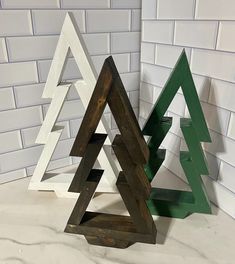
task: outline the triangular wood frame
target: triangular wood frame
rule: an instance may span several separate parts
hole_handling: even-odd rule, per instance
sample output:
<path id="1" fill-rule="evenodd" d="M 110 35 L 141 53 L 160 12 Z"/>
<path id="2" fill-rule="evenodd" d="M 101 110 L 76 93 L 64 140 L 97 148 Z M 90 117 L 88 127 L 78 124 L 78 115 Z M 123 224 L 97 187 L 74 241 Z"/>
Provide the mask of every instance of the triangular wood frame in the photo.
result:
<path id="1" fill-rule="evenodd" d="M 80 195 L 67 224 L 65 232 L 85 235 L 88 242 L 92 244 L 120 248 L 125 248 L 136 242 L 151 243 L 156 243 L 156 227 L 147 206 L 146 201 L 150 195 L 151 187 L 144 171 L 144 165 L 148 160 L 149 154 L 148 147 L 143 137 L 136 118 L 121 80 L 112 57 L 108 57 L 105 61 L 79 131 L 71 151 L 71 155 L 83 157 L 71 185 L 69 191 L 76 192 L 80 192 Z M 86 210 L 103 174 L 103 170 L 96 170 L 92 169 L 96 158 L 106 138 L 106 134 L 101 134 L 95 133 L 98 124 L 107 103 L 108 104 L 115 119 L 121 135 L 116 135 L 112 145 L 117 158 L 123 171 L 119 173 L 118 179 L 116 184 L 122 198 L 131 216 L 124 216 L 109 214 L 90 212 Z"/>
<path id="2" fill-rule="evenodd" d="M 172 117 L 163 117 L 177 92 L 181 87 L 191 118 L 181 118 L 180 122 L 180 126 L 189 151 L 180 151 L 180 162 L 187 178 L 192 191 L 191 192 L 185 191 L 157 188 L 153 188 L 151 194 L 151 199 L 147 202 L 152 214 L 170 217 L 183 218 L 194 212 L 211 214 L 211 207 L 201 176 L 209 174 L 207 166 L 207 162 L 200 142 L 211 142 L 210 134 L 208 129 L 200 103 L 196 89 L 190 69 L 185 51 L 183 51 L 158 99 L 143 128 L 143 134 L 150 137 L 148 144 L 150 155 L 149 161 L 145 168 L 146 173 L 150 182 L 152 181 L 163 162 L 165 158 L 166 151 L 159 148 L 164 138 L 168 132 L 172 124 Z"/>
<path id="3" fill-rule="evenodd" d="M 56 121 L 62 108 L 66 96 L 72 83 L 61 83 L 62 74 L 67 62 L 69 51 L 71 51 L 77 64 L 83 79 L 75 82 L 74 85 L 78 93 L 85 108 L 87 107 L 89 101 L 95 86 L 97 78 L 97 74 L 87 50 L 81 34 L 71 13 L 67 13 L 62 28 L 60 36 L 52 62 L 42 97 L 43 98 L 50 98 L 52 100 L 45 118 L 36 140 L 36 143 L 41 144 L 45 144 L 44 148 L 34 172 L 29 185 L 29 190 L 52 190 L 60 193 L 62 192 L 64 197 L 73 178 L 73 174 L 60 174 L 52 179 L 50 174 L 46 175 L 46 170 L 61 135 L 63 128 L 55 126 Z M 107 183 L 104 185 L 100 185 L 98 189 L 99 192 L 111 192 L 116 191 L 115 183 L 118 175 L 118 170 L 109 152 L 102 148 L 98 157 L 98 161 L 101 167 L 106 170 L 104 179 Z M 106 145 L 111 145 L 112 135 L 104 116 L 103 115 L 96 131 L 108 134 L 106 141 Z"/>

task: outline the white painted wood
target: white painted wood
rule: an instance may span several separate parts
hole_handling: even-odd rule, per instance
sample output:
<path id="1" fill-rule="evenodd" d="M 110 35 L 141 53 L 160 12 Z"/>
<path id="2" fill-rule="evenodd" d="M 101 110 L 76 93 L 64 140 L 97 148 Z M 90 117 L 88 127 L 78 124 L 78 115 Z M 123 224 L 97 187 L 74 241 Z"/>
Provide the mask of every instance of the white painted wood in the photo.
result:
<path id="1" fill-rule="evenodd" d="M 68 58 L 69 50 L 71 50 L 83 78 L 82 80 L 78 80 L 74 84 L 77 91 L 85 108 L 87 108 L 89 102 L 97 80 L 98 76 L 87 50 L 81 34 L 71 13 L 67 13 L 62 29 L 48 76 L 42 97 L 52 99 L 52 101 L 35 143 L 46 144 L 34 172 L 29 187 L 30 190 L 54 190 L 58 196 L 65 197 L 73 197 L 79 194 L 72 194 L 67 192 L 76 170 L 75 169 L 67 171 L 68 168 L 51 173 L 46 173 L 46 170 L 61 135 L 63 127 L 56 127 L 55 124 L 61 110 L 67 94 L 72 83 L 66 84 L 61 83 L 62 76 Z M 104 146 L 101 150 L 98 157 L 98 167 L 104 169 L 104 175 L 102 178 L 97 190 L 99 192 L 114 192 L 117 190 L 115 185 L 119 170 L 109 150 Z M 97 128 L 97 133 L 104 133 L 108 134 L 105 144 L 110 146 L 113 139 L 111 132 L 104 116 L 103 116 Z"/>
<path id="2" fill-rule="evenodd" d="M 50 133 L 52 130 L 54 126 L 62 108 L 63 104 L 64 101 L 71 85 L 72 84 L 67 84 L 65 85 L 59 85 L 56 90 L 54 96 L 54 97 L 50 105 L 47 113 L 43 123 L 36 140 L 36 143 L 41 144 L 46 144 L 50 135 Z"/>

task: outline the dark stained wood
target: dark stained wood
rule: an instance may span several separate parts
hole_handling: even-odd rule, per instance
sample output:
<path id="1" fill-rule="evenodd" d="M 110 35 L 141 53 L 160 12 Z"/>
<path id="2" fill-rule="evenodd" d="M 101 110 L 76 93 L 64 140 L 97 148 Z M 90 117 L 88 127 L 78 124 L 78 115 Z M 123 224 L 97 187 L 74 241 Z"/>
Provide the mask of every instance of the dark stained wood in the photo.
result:
<path id="1" fill-rule="evenodd" d="M 71 155 L 83 157 L 69 189 L 72 192 L 80 192 L 80 195 L 67 224 L 65 232 L 85 235 L 84 236 L 90 244 L 121 248 L 125 248 L 136 242 L 151 243 L 156 243 L 156 227 L 147 206 L 146 200 L 150 197 L 151 187 L 144 170 L 144 166 L 147 162 L 149 157 L 149 151 L 140 129 L 127 95 L 115 65 L 111 56 L 105 62 L 102 69 L 82 123 L 71 151 Z M 120 172 L 116 185 L 131 216 L 122 216 L 110 214 L 87 212 L 86 209 L 95 192 L 104 171 L 92 169 L 96 159 L 106 139 L 106 135 L 102 134 L 95 134 L 96 129 L 103 113 L 106 104 L 108 104 L 113 114 L 121 134 L 116 136 L 112 146 L 123 171 Z"/>
<path id="2" fill-rule="evenodd" d="M 70 192 L 74 192 L 79 193 L 87 178 L 90 172 L 93 167 L 99 153 L 104 143 L 107 136 L 106 134 L 99 134 L 97 133 L 92 135 L 90 140 L 87 146 L 83 157 L 76 172 L 71 184 L 68 190 Z"/>
<path id="3" fill-rule="evenodd" d="M 112 144 L 113 149 L 116 156 L 125 175 L 129 185 L 130 185 L 133 195 L 146 199 L 150 196 L 151 190 L 151 186 L 146 176 L 144 169 L 142 165 L 138 165 L 134 163 L 133 162 L 130 156 L 122 139 L 123 137 L 120 135 L 116 135 Z"/>
<path id="4" fill-rule="evenodd" d="M 92 169 L 85 183 L 77 201 L 70 217 L 68 221 L 67 226 L 65 230 L 65 233 L 70 226 L 75 226 L 79 225 L 85 213 L 87 206 L 88 208 L 89 203 L 92 198 L 103 173 L 103 171 L 101 170 L 96 170 Z"/>
<path id="5" fill-rule="evenodd" d="M 123 216 L 111 214 L 98 213 L 94 212 L 86 212 L 82 221 L 80 225 L 76 226 L 70 225 L 66 232 L 70 233 L 81 234 L 87 236 L 91 236 L 112 238 L 116 240 L 119 240 L 133 242 L 141 242 L 154 244 L 156 240 L 156 235 L 148 233 L 144 233 L 138 232 L 130 216 Z"/>
<path id="6" fill-rule="evenodd" d="M 128 149 L 129 153 L 132 157 L 133 162 L 136 163 L 144 164 L 148 162 L 149 154 L 148 146 L 146 144 L 136 118 L 133 110 L 122 82 L 115 65 L 112 57 L 107 60 L 110 66 L 113 75 L 115 80 L 112 83 L 112 88 L 108 97 L 108 104 L 112 112 L 115 117 L 115 120 L 122 136 L 127 149 Z"/>
<path id="7" fill-rule="evenodd" d="M 107 103 L 107 97 L 110 91 L 113 78 L 112 72 L 110 70 L 109 64 L 105 61 L 97 82 L 96 86 L 93 93 L 82 122 L 71 151 L 69 156 L 77 156 L 81 157 L 84 155 L 87 145 L 96 129 L 100 120 L 104 110 Z"/>
<path id="8" fill-rule="evenodd" d="M 154 238 L 155 236 L 156 238 L 156 228 L 151 215 L 147 206 L 146 201 L 142 198 L 137 198 L 134 196 L 130 187 L 123 172 L 120 172 L 117 182 L 117 187 L 128 210 L 133 221 L 138 232 L 148 234 L 152 234 Z"/>
<path id="9" fill-rule="evenodd" d="M 85 237 L 88 243 L 94 245 L 98 246 L 111 247 L 117 248 L 124 249 L 135 243 L 127 241 L 126 241 L 114 239 L 113 237 L 101 236 L 89 236 L 85 235 Z"/>

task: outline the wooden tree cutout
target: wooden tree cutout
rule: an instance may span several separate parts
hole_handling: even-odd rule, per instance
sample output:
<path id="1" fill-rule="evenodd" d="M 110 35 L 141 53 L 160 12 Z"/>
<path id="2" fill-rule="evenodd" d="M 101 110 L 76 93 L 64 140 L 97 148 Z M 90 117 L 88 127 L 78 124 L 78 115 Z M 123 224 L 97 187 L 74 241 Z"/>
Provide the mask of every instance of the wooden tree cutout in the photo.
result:
<path id="1" fill-rule="evenodd" d="M 47 79 L 42 97 L 52 99 L 50 106 L 35 143 L 42 144 L 46 144 L 36 167 L 29 186 L 29 189 L 34 190 L 47 190 L 62 191 L 66 192 L 71 182 L 73 175 L 67 174 L 54 175 L 53 180 L 51 174 L 47 174 L 46 170 L 63 130 L 63 127 L 54 126 L 62 108 L 66 96 L 72 83 L 61 83 L 63 72 L 67 62 L 69 51 L 71 51 L 78 66 L 83 79 L 75 82 L 74 84 L 84 106 L 86 108 L 96 83 L 97 78 L 97 74 L 92 63 L 81 34 L 71 13 L 67 13 L 61 32 L 54 56 Z M 102 148 L 97 159 L 101 167 L 105 169 L 105 174 L 103 179 L 106 185 L 102 184 L 99 186 L 98 191 L 103 192 L 111 192 L 116 191 L 115 183 L 117 178 L 118 172 L 117 168 L 110 154 Z M 112 135 L 105 118 L 106 117 L 102 117 L 97 129 L 98 132 L 108 134 L 106 141 L 106 145 L 111 145 Z"/>
<path id="2" fill-rule="evenodd" d="M 193 192 L 157 188 L 153 188 L 151 194 L 151 199 L 147 202 L 152 214 L 173 217 L 183 218 L 194 212 L 205 213 L 211 213 L 210 203 L 205 190 L 201 177 L 202 174 L 207 175 L 209 174 L 206 160 L 200 142 L 211 142 L 210 136 L 202 110 L 185 52 L 183 51 L 174 69 L 156 103 L 143 129 L 143 134 L 151 137 L 148 143 L 150 154 L 150 158 L 145 170 L 148 176 L 150 183 L 165 159 L 165 150 L 159 148 L 165 136 L 169 130 L 172 124 L 172 119 L 168 117 L 163 117 L 178 90 L 181 86 L 191 118 L 181 118 L 180 126 L 189 150 L 180 152 L 180 162 Z"/>
<path id="3" fill-rule="evenodd" d="M 146 201 L 149 197 L 151 188 L 144 171 L 144 164 L 148 162 L 149 153 L 147 145 L 143 137 L 127 95 L 117 70 L 111 56 L 105 61 L 79 131 L 71 151 L 71 155 L 83 157 L 69 189 L 69 191 L 76 192 L 80 192 L 80 195 L 67 224 L 65 232 L 80 234 L 84 235 L 89 243 L 98 245 L 121 248 L 125 248 L 136 242 L 152 243 L 156 243 L 156 228 L 147 206 Z M 114 151 L 123 171 L 119 173 L 118 179 L 116 184 L 122 198 L 131 216 L 123 216 L 91 212 L 85 211 L 98 185 L 103 173 L 103 170 L 92 169 L 97 156 L 106 138 L 106 134 L 95 133 L 98 124 L 107 103 L 113 114 L 120 132 L 115 138 L 112 144 Z"/>

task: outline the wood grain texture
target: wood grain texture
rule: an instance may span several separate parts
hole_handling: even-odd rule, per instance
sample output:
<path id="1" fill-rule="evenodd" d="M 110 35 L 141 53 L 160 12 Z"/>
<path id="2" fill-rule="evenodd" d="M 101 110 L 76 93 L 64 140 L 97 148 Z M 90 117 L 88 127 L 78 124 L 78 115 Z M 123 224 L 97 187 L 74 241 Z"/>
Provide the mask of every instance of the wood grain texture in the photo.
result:
<path id="1" fill-rule="evenodd" d="M 144 170 L 144 166 L 147 162 L 149 154 L 148 148 L 146 144 L 131 106 L 127 95 L 113 60 L 110 56 L 105 61 L 89 104 L 75 141 L 71 151 L 71 155 L 80 156 L 82 159 L 69 190 L 74 191 L 80 191 L 80 195 L 67 224 L 65 232 L 84 235 L 90 244 L 121 248 L 125 248 L 136 242 L 151 243 L 156 243 L 156 228 L 146 202 L 150 195 L 151 187 Z M 108 214 L 89 212 L 85 211 L 92 197 L 99 182 L 103 172 L 92 169 L 101 148 L 105 140 L 105 134 L 96 134 L 96 129 L 103 113 L 104 109 L 107 104 L 109 105 L 120 131 L 121 135 L 117 135 L 113 141 L 112 146 L 122 169 L 118 177 L 116 185 L 125 204 L 131 216 L 123 216 Z"/>
<path id="2" fill-rule="evenodd" d="M 88 177 L 90 172 L 94 165 L 98 155 L 104 143 L 107 136 L 108 135 L 102 134 L 93 134 L 89 142 L 86 147 L 84 155 L 76 172 L 68 191 L 71 192 L 75 192 L 79 193 L 80 192 L 82 187 L 86 181 Z M 76 143 L 76 141 L 73 146 L 74 147 Z"/>

